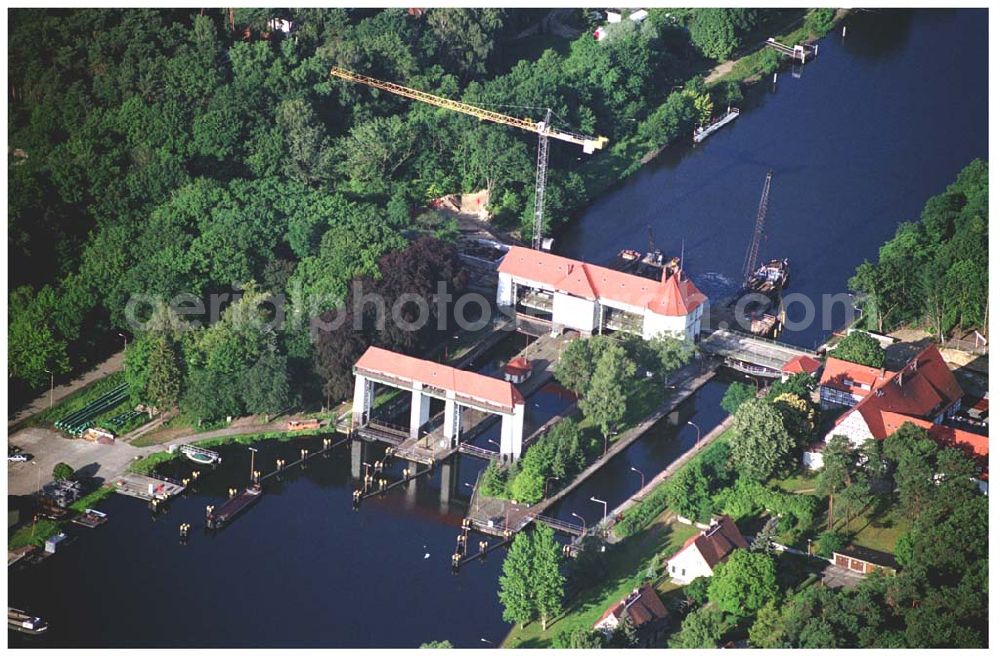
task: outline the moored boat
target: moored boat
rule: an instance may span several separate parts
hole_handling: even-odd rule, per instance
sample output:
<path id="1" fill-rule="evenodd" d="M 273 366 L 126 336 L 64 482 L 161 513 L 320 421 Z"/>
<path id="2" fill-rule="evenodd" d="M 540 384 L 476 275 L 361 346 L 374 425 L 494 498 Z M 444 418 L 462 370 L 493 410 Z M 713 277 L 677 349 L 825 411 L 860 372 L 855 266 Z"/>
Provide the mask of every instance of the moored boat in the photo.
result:
<path id="1" fill-rule="evenodd" d="M 12 607 L 8 607 L 8 628 L 20 632 L 31 635 L 38 635 L 44 633 L 48 628 L 48 623 L 39 617 L 31 615 L 25 611 Z"/>
<path id="2" fill-rule="evenodd" d="M 786 259 L 774 259 L 763 264 L 747 279 L 746 290 L 767 294 L 777 293 L 786 287 L 790 274 L 790 262 Z"/>

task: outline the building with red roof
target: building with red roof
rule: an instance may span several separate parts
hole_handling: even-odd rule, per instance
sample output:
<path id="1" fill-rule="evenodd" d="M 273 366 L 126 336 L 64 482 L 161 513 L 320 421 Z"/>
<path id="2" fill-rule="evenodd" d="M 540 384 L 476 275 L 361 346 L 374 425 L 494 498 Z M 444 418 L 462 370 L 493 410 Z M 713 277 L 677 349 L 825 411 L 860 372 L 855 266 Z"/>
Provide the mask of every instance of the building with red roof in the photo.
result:
<path id="1" fill-rule="evenodd" d="M 376 384 L 409 391 L 411 396 L 409 437 L 418 438 L 429 420 L 431 398 L 443 400 L 445 404 L 442 436 L 455 447 L 461 430 L 461 412 L 467 408 L 501 416 L 501 455 L 516 460 L 521 454 L 525 400 L 513 383 L 474 372 L 459 369 L 372 346 L 368 348 L 354 366 L 355 390 L 352 410 L 354 424 L 362 428 L 370 422 Z"/>
<path id="2" fill-rule="evenodd" d="M 781 368 L 781 377 L 783 382 L 788 380 L 789 377 L 802 373 L 806 373 L 811 375 L 816 374 L 823 365 L 819 360 L 807 355 L 797 355 L 786 362 Z"/>
<path id="3" fill-rule="evenodd" d="M 825 438 L 826 442 L 836 435 L 844 435 L 857 447 L 869 438 L 883 440 L 908 422 L 928 431 L 929 435 L 941 444 L 963 448 L 985 468 L 988 457 L 988 437 L 942 424 L 960 408 L 963 395 L 961 388 L 936 346 L 930 345 L 918 353 L 900 372 L 887 372 L 875 381 L 869 393 L 839 417 Z M 803 461 L 806 466 L 816 469 L 822 466 L 822 444 L 811 448 L 804 454 Z"/>
<path id="4" fill-rule="evenodd" d="M 498 268 L 497 303 L 548 324 L 556 331 L 569 328 L 587 335 L 608 330 L 630 332 L 648 339 L 663 332 L 695 341 L 700 331 L 701 319 L 708 305 L 708 298 L 679 270 L 669 274 L 665 269 L 659 281 L 523 247 L 512 246 Z"/>
<path id="5" fill-rule="evenodd" d="M 879 381 L 895 373 L 883 369 L 861 365 L 833 357 L 828 357 L 820 379 L 819 388 L 821 408 L 828 409 L 840 406 L 851 407 L 871 393 Z"/>
<path id="6" fill-rule="evenodd" d="M 667 610 L 653 587 L 647 583 L 635 589 L 624 598 L 609 607 L 592 627 L 608 638 L 627 619 L 635 629 L 642 646 L 651 646 L 657 642 L 665 629 L 669 619 Z"/>
<path id="7" fill-rule="evenodd" d="M 512 383 L 516 385 L 521 384 L 531 377 L 533 369 L 530 361 L 525 356 L 516 356 L 507 363 L 503 370 L 504 380 Z"/>
<path id="8" fill-rule="evenodd" d="M 671 580 L 680 584 L 687 584 L 699 577 L 711 577 L 716 565 L 726 560 L 733 550 L 748 548 L 748 543 L 735 524 L 729 516 L 722 516 L 712 522 L 708 529 L 689 539 L 680 550 L 666 561 L 666 571 Z"/>

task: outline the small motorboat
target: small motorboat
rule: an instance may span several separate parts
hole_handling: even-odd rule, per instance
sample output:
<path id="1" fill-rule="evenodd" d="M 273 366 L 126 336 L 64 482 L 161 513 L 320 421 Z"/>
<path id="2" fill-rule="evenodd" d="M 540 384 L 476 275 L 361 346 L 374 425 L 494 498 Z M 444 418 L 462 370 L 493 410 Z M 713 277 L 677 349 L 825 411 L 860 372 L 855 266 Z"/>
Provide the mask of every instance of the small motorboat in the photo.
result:
<path id="1" fill-rule="evenodd" d="M 24 611 L 13 607 L 8 607 L 8 625 L 9 629 L 32 635 L 38 635 L 44 633 L 48 628 L 48 623 L 39 617 L 31 615 Z"/>

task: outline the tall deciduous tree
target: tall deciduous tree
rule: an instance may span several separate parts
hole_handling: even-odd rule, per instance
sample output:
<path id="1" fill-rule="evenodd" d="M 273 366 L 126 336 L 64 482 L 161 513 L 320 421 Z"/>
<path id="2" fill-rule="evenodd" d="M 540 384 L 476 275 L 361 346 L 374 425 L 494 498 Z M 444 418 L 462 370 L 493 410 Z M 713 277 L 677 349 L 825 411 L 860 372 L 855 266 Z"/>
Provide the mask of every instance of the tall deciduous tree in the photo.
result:
<path id="1" fill-rule="evenodd" d="M 735 414 L 738 408 L 746 401 L 754 398 L 756 393 L 754 387 L 748 384 L 738 381 L 734 381 L 728 386 L 721 403 L 721 407 L 730 414 Z"/>
<path id="2" fill-rule="evenodd" d="M 263 353 L 259 359 L 245 371 L 244 378 L 243 398 L 248 412 L 265 414 L 265 423 L 271 415 L 276 415 L 287 407 L 291 402 L 291 387 L 286 356 L 278 353 L 275 348 L 271 347 Z"/>
<path id="3" fill-rule="evenodd" d="M 734 464 L 742 474 L 759 481 L 763 481 L 777 474 L 787 471 L 794 462 L 795 441 L 788 432 L 781 414 L 771 403 L 757 399 L 746 401 L 734 414 L 733 437 L 730 443 L 731 456 Z"/>
<path id="4" fill-rule="evenodd" d="M 879 368 L 883 366 L 885 358 L 885 351 L 874 337 L 864 331 L 856 331 L 849 334 L 837 344 L 835 348 L 830 352 L 831 356 L 854 363 Z"/>
<path id="5" fill-rule="evenodd" d="M 529 534 L 521 533 L 516 535 L 504 560 L 499 581 L 500 588 L 499 599 L 504 608 L 502 615 L 503 620 L 510 623 L 517 623 L 522 628 L 536 616 L 537 610 L 533 592 L 534 582 L 532 573 L 534 568 L 533 553 L 533 544 Z"/>
<path id="6" fill-rule="evenodd" d="M 596 362 L 593 375 L 588 386 L 587 393 L 579 405 L 583 413 L 597 424 L 606 440 L 614 430 L 624 419 L 627 406 L 627 394 L 629 390 L 629 379 L 635 374 L 636 366 L 628 357 L 624 349 L 612 343 L 602 353 Z"/>
<path id="7" fill-rule="evenodd" d="M 541 619 L 542 630 L 545 630 L 549 621 L 561 611 L 565 588 L 565 578 L 560 569 L 562 556 L 560 544 L 556 541 L 553 529 L 543 524 L 538 526 L 532 534 L 533 552 L 533 592 L 536 609 Z"/>
<path id="8" fill-rule="evenodd" d="M 171 342 L 162 335 L 154 339 L 149 355 L 146 385 L 146 392 L 149 403 L 162 411 L 172 408 L 178 404 L 181 392 L 181 375 L 178 356 Z"/>
<path id="9" fill-rule="evenodd" d="M 723 610 L 741 616 L 745 616 L 756 611 L 769 601 L 775 600 L 779 593 L 773 556 L 737 549 L 729 557 L 726 561 L 716 566 L 708 591 L 709 600 L 719 606 Z"/>

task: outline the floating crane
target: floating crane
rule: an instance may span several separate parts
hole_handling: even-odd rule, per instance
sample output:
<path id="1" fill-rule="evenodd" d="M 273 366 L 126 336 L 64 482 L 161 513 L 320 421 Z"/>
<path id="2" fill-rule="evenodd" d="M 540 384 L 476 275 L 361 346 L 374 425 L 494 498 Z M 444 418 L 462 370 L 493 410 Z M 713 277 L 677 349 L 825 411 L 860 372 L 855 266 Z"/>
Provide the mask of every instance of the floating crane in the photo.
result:
<path id="1" fill-rule="evenodd" d="M 754 232 L 746 253 L 743 276 L 744 282 L 748 282 L 754 273 L 759 254 L 760 243 L 763 233 L 769 193 L 773 172 L 769 170 L 766 176 L 759 204 L 755 223 Z"/>
<path id="2" fill-rule="evenodd" d="M 541 248 L 544 211 L 544 195 L 546 182 L 548 159 L 548 139 L 552 138 L 581 145 L 585 154 L 592 154 L 594 150 L 603 148 L 608 141 L 606 137 L 591 137 L 554 128 L 552 124 L 552 110 L 547 107 L 544 120 L 536 122 L 529 119 L 520 119 L 460 102 L 356 73 L 334 66 L 330 71 L 331 75 L 341 79 L 383 90 L 394 94 L 496 123 L 510 126 L 539 135 L 536 171 L 534 226 L 532 247 L 537 250 Z"/>

